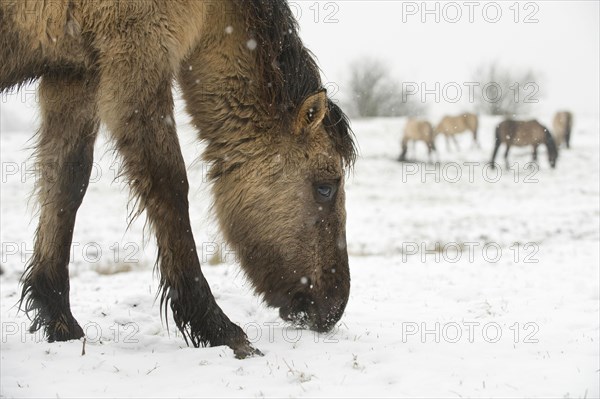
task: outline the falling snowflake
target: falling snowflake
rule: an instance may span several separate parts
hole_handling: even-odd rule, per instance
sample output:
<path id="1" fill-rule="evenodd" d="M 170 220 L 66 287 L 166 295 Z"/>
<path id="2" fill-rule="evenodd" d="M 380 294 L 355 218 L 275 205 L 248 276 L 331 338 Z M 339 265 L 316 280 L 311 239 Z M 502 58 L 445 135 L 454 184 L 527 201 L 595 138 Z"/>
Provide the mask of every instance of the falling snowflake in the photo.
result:
<path id="1" fill-rule="evenodd" d="M 247 48 L 252 51 L 256 49 L 257 45 L 257 44 L 256 40 L 252 39 L 251 39 L 246 42 L 246 44 Z"/>

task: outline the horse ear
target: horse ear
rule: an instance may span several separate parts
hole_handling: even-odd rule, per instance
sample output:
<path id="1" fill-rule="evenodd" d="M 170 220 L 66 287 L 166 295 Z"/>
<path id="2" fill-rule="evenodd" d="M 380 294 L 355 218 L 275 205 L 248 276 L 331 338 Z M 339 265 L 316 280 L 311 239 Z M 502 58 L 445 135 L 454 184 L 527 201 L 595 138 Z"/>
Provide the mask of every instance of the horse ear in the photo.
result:
<path id="1" fill-rule="evenodd" d="M 306 130 L 312 130 L 321 123 L 327 110 L 327 101 L 326 90 L 323 89 L 318 92 L 307 97 L 303 102 L 299 108 L 294 129 L 295 134 L 300 134 Z"/>

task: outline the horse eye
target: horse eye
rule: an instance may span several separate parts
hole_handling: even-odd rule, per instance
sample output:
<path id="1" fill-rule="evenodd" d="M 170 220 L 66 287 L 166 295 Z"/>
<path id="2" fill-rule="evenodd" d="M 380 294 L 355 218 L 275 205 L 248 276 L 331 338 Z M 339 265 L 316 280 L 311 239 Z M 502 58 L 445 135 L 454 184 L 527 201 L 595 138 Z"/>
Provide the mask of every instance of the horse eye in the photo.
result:
<path id="1" fill-rule="evenodd" d="M 331 184 L 319 184 L 315 186 L 315 190 L 318 203 L 319 202 L 324 202 L 329 201 L 334 197 L 335 191 L 335 186 Z"/>
<path id="2" fill-rule="evenodd" d="M 329 198 L 331 196 L 332 192 L 332 187 L 328 185 L 320 185 L 322 186 L 318 186 L 317 189 L 318 193 L 323 197 Z"/>

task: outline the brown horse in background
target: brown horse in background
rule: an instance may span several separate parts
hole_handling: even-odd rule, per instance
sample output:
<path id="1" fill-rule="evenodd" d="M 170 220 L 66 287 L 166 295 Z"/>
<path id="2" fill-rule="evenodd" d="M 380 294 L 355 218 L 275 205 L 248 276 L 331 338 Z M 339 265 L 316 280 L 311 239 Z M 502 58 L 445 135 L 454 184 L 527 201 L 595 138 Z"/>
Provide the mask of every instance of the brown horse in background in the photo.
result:
<path id="1" fill-rule="evenodd" d="M 477 138 L 479 124 L 477 115 L 472 113 L 465 113 L 457 116 L 444 116 L 435 129 L 435 134 L 443 134 L 446 138 L 446 145 L 448 150 L 450 150 L 450 137 L 451 137 L 457 150 L 460 150 L 455 135 L 462 133 L 466 131 L 471 131 L 473 135 L 473 144 L 480 148 Z"/>
<path id="2" fill-rule="evenodd" d="M 402 151 L 398 161 L 405 161 L 408 148 L 408 141 L 416 142 L 421 141 L 427 145 L 429 158 L 431 158 L 432 151 L 437 153 L 435 145 L 435 135 L 431 123 L 424 120 L 412 119 L 411 117 L 406 123 L 402 140 Z"/>
<path id="3" fill-rule="evenodd" d="M 562 111 L 556 113 L 553 120 L 553 125 L 555 138 L 557 146 L 559 146 L 564 142 L 567 148 L 570 148 L 570 140 L 572 131 L 573 117 L 572 113 L 567 111 Z"/>
<path id="4" fill-rule="evenodd" d="M 240 263 L 257 292 L 287 320 L 318 331 L 329 331 L 342 316 L 349 296 L 350 282 L 345 229 L 344 180 L 346 166 L 351 165 L 356 155 L 346 115 L 325 95 L 316 63 L 298 36 L 298 25 L 284 0 L 228 0 L 209 2 L 191 0 L 95 1 L 66 0 L 42 1 L 1 0 L 0 9 L 0 92 L 39 78 L 39 92 L 42 120 L 36 151 L 37 163 L 58 165 L 61 172 L 54 181 L 40 180 L 37 189 L 41 210 L 32 257 L 23 276 L 20 305 L 32 319 L 31 332 L 42 328 L 49 342 L 81 338 L 84 334 L 71 312 L 69 293 L 69 251 L 77 212 L 86 191 L 92 166 L 94 144 L 101 121 L 106 125 L 124 162 L 124 171 L 138 208 L 135 217 L 144 210 L 158 245 L 157 267 L 160 271 L 161 312 L 170 306 L 177 327 L 191 345 L 229 345 L 239 358 L 258 353 L 250 344 L 244 332 L 226 316 L 217 304 L 201 269 L 188 212 L 188 181 L 174 122 L 172 86 L 175 79 L 179 84 L 193 123 L 207 146 L 203 158 L 209 162 L 217 216 L 226 239 L 238 251 Z M 239 176 L 258 176 L 248 180 Z"/>
<path id="5" fill-rule="evenodd" d="M 510 169 L 508 158 L 508 154 L 511 146 L 533 146 L 533 160 L 537 162 L 537 149 L 540 144 L 545 144 L 547 150 L 549 162 L 552 168 L 555 168 L 558 155 L 558 150 L 550 131 L 542 125 L 537 120 L 523 121 L 505 120 L 498 125 L 495 132 L 496 141 L 491 161 L 492 168 L 495 164 L 495 159 L 499 148 L 502 143 L 506 143 L 505 159 L 506 167 Z"/>

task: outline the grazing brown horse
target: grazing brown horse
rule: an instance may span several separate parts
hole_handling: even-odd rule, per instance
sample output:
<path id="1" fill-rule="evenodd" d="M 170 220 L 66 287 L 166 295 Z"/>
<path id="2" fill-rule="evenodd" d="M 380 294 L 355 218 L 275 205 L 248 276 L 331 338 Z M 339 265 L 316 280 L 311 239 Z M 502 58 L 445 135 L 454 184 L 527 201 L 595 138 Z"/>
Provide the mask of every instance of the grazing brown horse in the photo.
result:
<path id="1" fill-rule="evenodd" d="M 553 125 L 555 138 L 557 146 L 559 146 L 564 142 L 567 148 L 570 148 L 570 141 L 572 129 L 573 120 L 573 116 L 571 112 L 566 111 L 562 111 L 556 113 L 553 120 Z"/>
<path id="2" fill-rule="evenodd" d="M 435 134 L 445 134 L 447 148 L 450 149 L 450 137 L 451 137 L 457 150 L 459 149 L 458 143 L 455 136 L 466 131 L 472 131 L 474 143 L 478 148 L 480 146 L 477 140 L 478 126 L 478 116 L 475 114 L 469 113 L 465 113 L 457 116 L 447 116 L 443 117 L 439 124 L 435 127 Z"/>
<path id="3" fill-rule="evenodd" d="M 429 158 L 431 158 L 432 151 L 437 153 L 435 146 L 435 136 L 432 125 L 428 121 L 415 119 L 410 118 L 406 123 L 402 140 L 402 152 L 399 158 L 399 161 L 405 161 L 408 148 L 408 142 L 411 141 L 413 142 L 422 141 L 427 145 Z"/>
<path id="4" fill-rule="evenodd" d="M 497 126 L 495 134 L 496 140 L 491 162 L 493 168 L 495 160 L 499 148 L 502 143 L 506 143 L 506 150 L 504 156 L 507 168 L 509 168 L 508 155 L 511 146 L 524 146 L 533 145 L 533 160 L 537 162 L 537 149 L 540 144 L 545 144 L 547 150 L 549 162 L 552 168 L 555 168 L 558 155 L 558 150 L 550 131 L 542 125 L 537 120 L 523 121 L 505 120 Z"/>
<path id="5" fill-rule="evenodd" d="M 138 213 L 145 211 L 157 241 L 160 282 L 161 314 L 171 308 L 176 325 L 191 345 L 229 345 L 238 358 L 260 353 L 251 346 L 243 330 L 231 321 L 217 304 L 202 273 L 188 213 L 188 181 L 174 122 L 172 86 L 175 79 L 179 84 L 194 125 L 207 145 L 203 158 L 210 163 L 216 212 L 225 237 L 239 253 L 240 263 L 257 292 L 287 320 L 318 331 L 329 331 L 342 316 L 349 296 L 350 282 L 345 232 L 344 175 L 356 156 L 347 117 L 324 93 L 317 64 L 298 36 L 298 27 L 288 5 L 282 0 L 236 0 L 209 2 L 192 0 L 96 1 L 63 0 L 47 1 L 1 0 L 0 11 L 0 91 L 38 78 L 42 123 L 38 133 L 37 162 L 58 165 L 61 171 L 56 181 L 40 181 L 38 189 L 41 211 L 32 258 L 23 276 L 21 306 L 32 319 L 31 332 L 43 328 L 48 342 L 81 338 L 84 333 L 70 311 L 68 261 L 76 214 L 87 188 L 92 164 L 94 143 L 101 122 L 106 125 L 121 157 Z"/>

